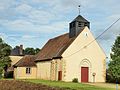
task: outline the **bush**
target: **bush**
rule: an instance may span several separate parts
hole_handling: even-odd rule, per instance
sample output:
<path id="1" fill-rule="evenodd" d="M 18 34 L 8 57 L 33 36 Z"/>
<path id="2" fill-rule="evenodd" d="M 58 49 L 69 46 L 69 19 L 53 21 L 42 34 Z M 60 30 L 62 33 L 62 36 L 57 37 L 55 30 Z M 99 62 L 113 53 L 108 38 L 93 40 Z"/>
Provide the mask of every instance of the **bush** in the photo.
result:
<path id="1" fill-rule="evenodd" d="M 3 70 L 0 66 L 0 80 L 2 78 Z"/>
<path id="2" fill-rule="evenodd" d="M 71 81 L 77 83 L 78 83 L 78 78 L 75 78 Z"/>
<path id="3" fill-rule="evenodd" d="M 4 78 L 13 78 L 13 71 L 8 71 L 10 72 L 5 72 L 4 74 Z"/>

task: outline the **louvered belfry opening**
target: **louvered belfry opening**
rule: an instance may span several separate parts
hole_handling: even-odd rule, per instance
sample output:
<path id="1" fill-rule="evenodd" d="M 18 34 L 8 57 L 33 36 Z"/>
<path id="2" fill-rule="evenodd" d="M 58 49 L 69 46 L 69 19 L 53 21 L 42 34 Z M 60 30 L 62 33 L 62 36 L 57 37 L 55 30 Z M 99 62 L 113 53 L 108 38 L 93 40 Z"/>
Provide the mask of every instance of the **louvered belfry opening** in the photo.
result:
<path id="1" fill-rule="evenodd" d="M 69 25 L 69 38 L 71 38 L 77 36 L 84 28 L 86 25 L 89 29 L 90 27 L 90 22 L 88 21 L 80 15 L 78 15 Z"/>

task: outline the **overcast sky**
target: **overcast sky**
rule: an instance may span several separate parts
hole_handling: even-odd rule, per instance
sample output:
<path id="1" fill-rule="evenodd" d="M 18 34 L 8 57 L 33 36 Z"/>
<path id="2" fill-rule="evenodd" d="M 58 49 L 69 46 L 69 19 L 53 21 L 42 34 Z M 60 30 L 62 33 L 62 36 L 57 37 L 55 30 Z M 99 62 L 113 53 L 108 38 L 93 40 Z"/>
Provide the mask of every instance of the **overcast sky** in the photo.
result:
<path id="1" fill-rule="evenodd" d="M 51 0 L 4 0 L 0 0 L 0 37 L 2 37 L 4 41 L 11 45 L 13 47 L 17 45 L 23 44 L 25 48 L 26 47 L 32 47 L 37 48 L 35 47 L 41 48 L 47 41 L 49 39 L 69 31 L 69 24 L 78 14 L 78 5 L 81 4 L 81 15 L 87 19 L 89 22 L 90 20 L 91 26 L 90 30 L 93 34 L 95 38 L 96 37 L 100 34 L 114 22 L 119 18 L 120 18 L 120 0 Z M 110 50 L 116 36 L 120 34 L 120 21 L 118 21 L 114 26 L 105 33 L 102 37 L 98 39 L 99 44 L 100 44 L 108 56 L 109 56 Z"/>

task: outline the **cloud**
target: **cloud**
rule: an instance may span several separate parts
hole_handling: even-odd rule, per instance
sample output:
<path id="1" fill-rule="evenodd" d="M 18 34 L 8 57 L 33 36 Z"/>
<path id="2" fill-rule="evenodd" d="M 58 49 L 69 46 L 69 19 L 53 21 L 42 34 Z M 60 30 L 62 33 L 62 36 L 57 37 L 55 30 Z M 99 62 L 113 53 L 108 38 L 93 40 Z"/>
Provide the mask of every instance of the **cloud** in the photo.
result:
<path id="1" fill-rule="evenodd" d="M 8 36 L 6 34 L 2 33 L 0 33 L 0 37 L 4 40 L 8 38 Z"/>
<path id="2" fill-rule="evenodd" d="M 48 11 L 40 10 L 33 10 L 35 11 L 31 11 L 28 17 L 30 20 L 32 22 L 36 24 L 46 24 L 50 23 L 51 20 L 54 20 L 55 16 L 49 12 Z"/>
<path id="3" fill-rule="evenodd" d="M 24 3 L 20 5 L 15 8 L 15 10 L 18 14 L 22 14 L 25 15 L 23 14 L 27 15 L 29 14 L 29 13 L 32 9 L 32 7 L 30 5 L 26 4 L 25 5 Z"/>
<path id="4" fill-rule="evenodd" d="M 43 33 L 53 33 L 54 31 L 54 33 L 58 32 L 56 33 L 63 32 L 67 29 L 68 25 L 68 22 L 66 21 L 59 22 L 55 22 L 50 24 L 41 25 L 37 25 L 28 21 L 24 20 L 16 20 L 11 22 L 9 20 L 7 23 L 7 21 L 2 25 L 7 28 L 8 28 L 9 31 L 13 31 L 20 32 L 18 31 L 27 32 L 34 32 L 38 33 L 36 32 Z"/>
<path id="5" fill-rule="evenodd" d="M 111 41 L 114 40 L 116 38 L 116 36 L 120 35 L 120 18 L 118 18 L 117 16 L 116 17 L 113 17 L 111 16 L 111 18 L 108 20 L 112 22 L 109 26 L 108 25 L 106 29 L 104 29 L 104 32 L 105 30 L 108 30 L 99 38 L 104 40 L 111 40 Z M 101 32 L 102 33 L 103 31 Z M 118 20 L 119 19 L 119 20 Z M 117 20 L 118 20 L 118 21 Z M 116 21 L 117 21 L 117 22 Z M 115 22 L 116 22 L 116 23 Z M 114 24 L 113 24 L 114 23 Z M 112 25 L 112 26 L 111 25 Z M 110 27 L 110 28 L 109 28 Z"/>
<path id="6" fill-rule="evenodd" d="M 27 35 L 23 35 L 22 37 L 23 41 L 25 39 L 26 40 L 39 38 L 41 37 L 39 36 Z"/>
<path id="7" fill-rule="evenodd" d="M 96 37 L 101 34 L 104 30 L 116 20 L 120 17 L 120 12 L 117 11 L 120 9 L 120 4 L 119 6 L 120 1 L 118 0 L 82 0 L 84 1 L 78 0 L 51 0 L 53 1 L 47 0 L 1 0 L 0 7 L 0 27 L 3 27 L 3 29 L 0 28 L 0 32 L 4 32 L 0 35 L 6 39 L 10 44 L 15 46 L 17 44 L 22 43 L 26 45 L 24 46 L 31 45 L 32 47 L 30 40 L 34 41 L 35 44 L 33 46 L 44 45 L 42 44 L 50 38 L 63 33 L 68 32 L 68 23 L 78 15 L 78 5 L 81 4 L 81 14 L 87 18 L 88 18 L 91 23 L 91 31 L 94 33 L 95 37 Z M 110 47 L 114 41 L 115 37 L 120 33 L 120 22 L 118 22 L 107 32 L 102 35 L 98 40 L 108 53 L 111 47 Z M 108 48 L 107 50 L 105 49 Z"/>
<path id="8" fill-rule="evenodd" d="M 57 2 L 60 0 L 54 0 L 50 2 L 49 0 L 31 0 L 31 3 L 40 5 L 41 4 L 46 3 L 44 4 L 55 5 L 56 3 Z M 29 3 L 29 2 L 28 1 L 28 3 Z"/>
<path id="9" fill-rule="evenodd" d="M 58 30 L 52 27 L 49 26 L 55 26 L 57 22 L 58 23 L 60 24 L 59 26 L 63 25 L 62 24 L 61 22 L 65 23 L 64 22 L 69 22 L 65 19 L 64 14 L 65 16 L 64 12 L 69 12 L 71 7 L 69 6 L 65 6 L 64 3 L 58 0 L 54 0 L 54 2 L 49 2 L 49 0 L 35 0 L 31 1 L 31 3 L 26 1 L 22 1 L 22 0 L 18 2 L 19 1 L 14 1 L 14 3 L 12 3 L 8 0 L 8 1 L 2 3 L 3 6 L 7 6 L 7 7 L 2 10 L 5 12 L 0 11 L 2 14 L 0 16 L 1 20 L 0 21 L 0 25 L 4 26 L 4 27 L 8 28 L 8 30 L 17 31 L 17 30 L 22 32 L 30 30 L 28 31 L 40 31 L 40 29 L 44 29 L 45 32 L 45 30 L 47 31 L 51 31 L 49 30 L 53 29 L 53 31 Z M 44 3 L 48 4 L 49 7 L 48 8 L 44 8 L 44 9 L 39 8 L 40 6 L 44 7 L 45 6 L 41 4 Z M 39 4 L 39 7 L 36 8 L 35 4 Z M 11 3 L 8 5 L 9 1 Z M 63 21 L 64 18 L 65 21 L 63 22 Z M 65 1 L 68 2 L 67 0 Z M 52 5 L 52 10 L 51 8 Z M 61 29 L 63 29 L 62 27 Z M 70 3 L 69 4 L 70 6 Z M 41 26 L 38 26 L 39 25 Z M 34 30 L 31 30 L 32 29 Z"/>
<path id="10" fill-rule="evenodd" d="M 33 24 L 29 22 L 28 22 L 25 20 L 16 20 L 14 21 L 7 21 L 9 22 L 2 24 L 6 27 L 10 29 L 8 30 L 13 30 L 16 31 L 14 30 L 21 31 L 27 30 L 27 29 L 30 25 L 32 28 Z"/>

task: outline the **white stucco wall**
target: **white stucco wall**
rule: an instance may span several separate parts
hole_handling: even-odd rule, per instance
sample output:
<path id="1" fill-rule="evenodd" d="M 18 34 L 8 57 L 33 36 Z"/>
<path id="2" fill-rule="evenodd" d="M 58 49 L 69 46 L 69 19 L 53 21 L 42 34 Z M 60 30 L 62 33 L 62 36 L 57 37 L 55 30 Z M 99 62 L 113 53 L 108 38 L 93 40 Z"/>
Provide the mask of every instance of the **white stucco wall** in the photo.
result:
<path id="1" fill-rule="evenodd" d="M 17 79 L 36 79 L 37 72 L 35 71 L 37 71 L 37 67 L 30 67 L 31 69 L 31 73 L 30 74 L 26 74 L 26 67 L 17 67 L 15 68 L 14 69 L 14 78 Z"/>
<path id="2" fill-rule="evenodd" d="M 106 70 L 105 72 L 106 68 L 105 61 L 106 57 L 103 51 L 100 47 L 96 41 L 94 41 L 93 42 L 94 39 L 94 38 L 90 31 L 86 26 L 85 28 L 78 36 L 74 41 L 67 49 L 62 55 L 63 59 L 66 63 L 66 71 L 64 79 L 64 81 L 72 81 L 73 78 L 78 78 L 80 83 L 81 81 L 81 69 L 82 65 L 84 67 L 86 67 L 84 66 L 89 67 L 89 82 L 93 82 L 93 78 L 92 74 L 95 73 L 96 73 L 95 80 L 95 82 L 105 82 L 105 76 Z M 93 41 L 90 45 L 89 43 L 92 41 Z M 87 37 L 86 35 L 87 32 Z M 85 46 L 88 45 L 87 47 Z M 87 63 L 82 63 L 85 62 Z"/>
<path id="3" fill-rule="evenodd" d="M 37 67 L 37 78 L 40 79 L 50 80 L 50 74 L 51 62 L 49 61 L 41 61 L 43 62 L 38 62 L 36 63 Z"/>
<path id="4" fill-rule="evenodd" d="M 54 60 L 47 61 L 37 62 L 36 66 L 37 64 L 37 78 L 39 79 L 52 80 L 56 80 L 57 82 L 58 78 L 58 72 L 61 71 L 62 71 L 62 80 L 64 80 L 63 75 L 64 77 L 64 63 L 63 65 L 64 62 L 60 59 L 52 59 Z"/>

